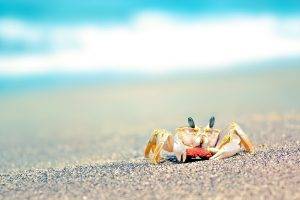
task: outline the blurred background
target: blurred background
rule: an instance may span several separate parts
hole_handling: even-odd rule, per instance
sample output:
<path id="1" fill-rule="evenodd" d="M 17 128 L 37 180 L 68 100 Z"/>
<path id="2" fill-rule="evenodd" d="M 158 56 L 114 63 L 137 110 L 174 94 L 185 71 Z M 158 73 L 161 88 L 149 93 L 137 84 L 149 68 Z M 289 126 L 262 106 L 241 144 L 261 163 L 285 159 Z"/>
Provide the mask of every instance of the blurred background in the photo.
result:
<path id="1" fill-rule="evenodd" d="M 101 0 L 80 1 L 76 0 L 0 0 L 0 172 L 35 167 L 61 167 L 75 164 L 140 158 L 145 143 L 152 129 L 160 127 L 172 130 L 176 127 L 186 124 L 187 117 L 192 116 L 197 123 L 205 125 L 212 114 L 216 116 L 218 126 L 222 128 L 232 120 L 236 120 L 249 130 L 257 133 L 253 138 L 258 143 L 266 138 L 263 127 L 266 119 L 284 122 L 285 118 L 299 119 L 300 85 L 300 1 L 294 1 L 183 1 L 164 0 L 166 1 L 116 0 L 107 1 Z M 251 126 L 259 121 L 261 126 Z"/>

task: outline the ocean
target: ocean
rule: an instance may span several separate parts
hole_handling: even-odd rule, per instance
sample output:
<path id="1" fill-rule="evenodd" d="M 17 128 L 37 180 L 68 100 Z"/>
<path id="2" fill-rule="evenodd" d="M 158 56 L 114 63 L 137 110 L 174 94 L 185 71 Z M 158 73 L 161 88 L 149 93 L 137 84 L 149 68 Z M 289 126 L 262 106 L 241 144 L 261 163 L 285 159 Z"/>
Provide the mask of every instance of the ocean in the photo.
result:
<path id="1" fill-rule="evenodd" d="M 107 72 L 125 73 L 130 72 L 154 73 L 158 74 L 168 72 L 187 70 L 200 70 L 223 69 L 233 65 L 242 65 L 243 63 L 268 61 L 274 59 L 299 58 L 300 52 L 300 19 L 299 15 L 300 5 L 298 1 L 285 1 L 284 4 L 278 1 L 264 1 L 264 5 L 258 1 L 242 2 L 234 0 L 225 3 L 216 1 L 162 1 L 126 1 L 122 0 L 112 1 L 72 1 L 68 0 L 58 1 L 35 1 L 31 0 L 5 1 L 1 0 L 0 5 L 0 76 L 31 76 L 37 74 L 55 74 Z"/>

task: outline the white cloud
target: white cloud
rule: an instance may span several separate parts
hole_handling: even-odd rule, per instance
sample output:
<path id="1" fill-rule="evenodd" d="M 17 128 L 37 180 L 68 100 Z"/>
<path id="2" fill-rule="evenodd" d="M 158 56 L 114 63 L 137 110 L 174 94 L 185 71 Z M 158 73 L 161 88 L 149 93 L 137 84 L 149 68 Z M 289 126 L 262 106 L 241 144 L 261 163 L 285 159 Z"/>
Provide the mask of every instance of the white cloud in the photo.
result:
<path id="1" fill-rule="evenodd" d="M 0 74 L 15 74 L 57 71 L 112 70 L 135 70 L 159 72 L 184 68 L 206 69 L 224 67 L 232 64 L 290 56 L 300 56 L 300 36 L 296 27 L 300 27 L 300 18 L 283 19 L 267 16 L 253 17 L 239 16 L 222 19 L 195 19 L 191 21 L 150 13 L 137 16 L 131 23 L 120 25 L 102 26 L 98 24 L 88 25 L 59 26 L 51 25 L 44 26 L 12 21 L 0 21 L 0 37 L 10 39 L 17 39 L 25 42 L 48 46 L 51 51 L 27 54 L 17 54 L 13 56 L 0 56 Z"/>

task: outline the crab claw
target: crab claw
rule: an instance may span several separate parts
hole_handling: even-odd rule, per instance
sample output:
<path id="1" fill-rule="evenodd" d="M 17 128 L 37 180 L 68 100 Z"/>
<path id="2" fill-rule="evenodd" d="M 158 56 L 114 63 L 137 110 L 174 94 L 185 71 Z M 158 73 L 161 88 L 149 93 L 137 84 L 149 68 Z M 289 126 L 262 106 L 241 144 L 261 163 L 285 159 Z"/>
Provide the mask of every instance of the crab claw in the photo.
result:
<path id="1" fill-rule="evenodd" d="M 231 157 L 242 150 L 242 146 L 247 152 L 252 152 L 254 151 L 254 147 L 252 143 L 246 134 L 240 127 L 239 125 L 233 122 L 232 122 L 230 126 L 230 130 L 228 134 L 222 140 L 217 146 L 215 149 L 216 150 L 216 154 L 212 157 L 209 159 L 219 159 Z"/>
<path id="2" fill-rule="evenodd" d="M 174 137 L 174 139 L 173 152 L 174 152 L 176 157 L 179 162 L 185 162 L 186 160 L 186 149 L 185 144 L 184 146 L 178 137 L 177 133 Z"/>
<path id="3" fill-rule="evenodd" d="M 209 159 L 221 159 L 230 157 L 234 155 L 242 150 L 240 145 L 241 139 L 236 135 L 231 135 L 222 140 L 224 143 L 214 156 L 213 156 Z"/>

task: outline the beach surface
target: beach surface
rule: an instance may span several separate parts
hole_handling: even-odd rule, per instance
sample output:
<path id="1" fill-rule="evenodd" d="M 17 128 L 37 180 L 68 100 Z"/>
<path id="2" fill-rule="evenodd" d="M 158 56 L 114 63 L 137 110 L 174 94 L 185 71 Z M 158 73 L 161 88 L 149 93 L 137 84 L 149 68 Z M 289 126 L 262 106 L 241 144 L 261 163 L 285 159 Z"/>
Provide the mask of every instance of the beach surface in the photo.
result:
<path id="1" fill-rule="evenodd" d="M 300 199 L 300 111 L 299 68 L 280 68 L 272 71 L 268 70 L 220 74 L 211 73 L 199 76 L 161 77 L 140 82 L 141 80 L 117 84 L 103 85 L 96 84 L 61 88 L 39 89 L 6 94 L 1 94 L 0 133 L 0 199 L 183 199 L 196 199 L 200 198 L 215 199 L 230 199 L 234 198 L 253 199 Z M 218 161 L 206 160 L 187 163 L 178 163 L 171 158 L 158 165 L 153 165 L 143 158 L 143 149 L 153 128 L 164 128 L 171 131 L 177 127 L 187 124 L 187 117 L 193 117 L 196 124 L 205 125 L 213 114 L 216 118 L 216 127 L 223 129 L 233 120 L 239 123 L 255 144 L 256 149 L 254 154 L 240 153 L 233 157 Z"/>

